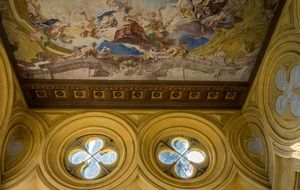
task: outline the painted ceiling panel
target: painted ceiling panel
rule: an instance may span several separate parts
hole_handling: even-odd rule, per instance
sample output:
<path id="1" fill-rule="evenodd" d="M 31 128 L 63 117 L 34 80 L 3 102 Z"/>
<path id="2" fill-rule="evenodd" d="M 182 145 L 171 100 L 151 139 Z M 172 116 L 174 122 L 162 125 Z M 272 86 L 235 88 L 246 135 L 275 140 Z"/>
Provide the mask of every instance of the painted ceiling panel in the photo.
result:
<path id="1" fill-rule="evenodd" d="M 159 100 L 169 103 L 168 108 L 175 101 L 177 106 L 193 105 L 197 108 L 210 103 L 215 107 L 221 104 L 232 106 L 241 106 L 258 67 L 271 34 L 277 21 L 276 17 L 279 13 L 284 3 L 273 0 L 122 0 L 107 0 L 99 1 L 77 0 L 66 1 L 58 0 L 5 0 L 1 2 L 2 21 L 6 35 L 2 35 L 3 40 L 11 54 L 12 61 L 25 95 L 30 105 L 50 105 L 57 101 L 57 106 L 76 105 L 78 101 L 89 107 L 97 98 L 103 100 L 95 106 L 113 105 L 116 99 L 125 104 L 139 106 L 135 99 L 150 105 L 146 107 L 151 109 L 151 100 Z M 160 107 L 160 103 L 155 103 L 156 107 Z"/>

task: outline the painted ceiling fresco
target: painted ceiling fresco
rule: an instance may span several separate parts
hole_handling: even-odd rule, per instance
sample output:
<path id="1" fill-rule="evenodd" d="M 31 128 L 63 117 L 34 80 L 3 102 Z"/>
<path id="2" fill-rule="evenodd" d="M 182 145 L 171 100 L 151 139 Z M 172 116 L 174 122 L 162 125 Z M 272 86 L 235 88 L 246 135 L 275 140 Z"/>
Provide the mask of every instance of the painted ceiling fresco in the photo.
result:
<path id="1" fill-rule="evenodd" d="M 273 17 L 278 0 L 122 0 L 1 0 L 0 5 L 3 25 L 9 40 L 11 48 L 17 61 L 18 74 L 20 79 L 50 79 L 119 80 L 182 81 L 248 81 Z"/>

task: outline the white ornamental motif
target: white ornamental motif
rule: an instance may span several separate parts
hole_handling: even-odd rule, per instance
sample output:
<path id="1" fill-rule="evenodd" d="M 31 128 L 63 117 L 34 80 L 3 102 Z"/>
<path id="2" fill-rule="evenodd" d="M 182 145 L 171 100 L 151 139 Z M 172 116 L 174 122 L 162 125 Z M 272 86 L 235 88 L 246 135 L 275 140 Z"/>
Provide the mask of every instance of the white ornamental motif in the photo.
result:
<path id="1" fill-rule="evenodd" d="M 184 179 L 189 179 L 193 177 L 197 174 L 197 170 L 204 172 L 202 168 L 198 168 L 200 167 L 196 165 L 204 162 L 206 158 L 206 156 L 204 152 L 200 150 L 190 150 L 191 146 L 188 140 L 184 138 L 174 138 L 170 146 L 165 146 L 165 149 L 159 153 L 158 158 L 159 162 L 160 162 L 165 165 L 172 169 L 175 169 L 175 172 L 178 177 Z"/>
<path id="2" fill-rule="evenodd" d="M 300 88 L 300 66 L 295 66 L 292 70 L 290 74 L 290 79 L 288 82 L 288 78 L 286 72 L 282 69 L 277 72 L 276 83 L 276 88 L 282 92 L 282 95 L 278 96 L 277 100 L 276 101 L 276 109 L 277 113 L 281 116 L 283 116 L 286 111 L 286 109 L 289 103 L 292 114 L 296 117 L 300 117 L 300 94 L 297 94 L 295 91 Z"/>
<path id="3" fill-rule="evenodd" d="M 103 139 L 98 138 L 96 139 L 92 139 L 88 140 L 82 148 L 72 151 L 70 155 L 69 156 L 69 162 L 74 165 L 77 166 L 81 167 L 81 174 L 84 178 L 89 180 L 96 179 L 101 173 L 104 168 L 105 170 L 105 166 L 109 166 L 113 164 L 117 161 L 118 155 L 114 150 L 107 148 L 105 148 Z"/>

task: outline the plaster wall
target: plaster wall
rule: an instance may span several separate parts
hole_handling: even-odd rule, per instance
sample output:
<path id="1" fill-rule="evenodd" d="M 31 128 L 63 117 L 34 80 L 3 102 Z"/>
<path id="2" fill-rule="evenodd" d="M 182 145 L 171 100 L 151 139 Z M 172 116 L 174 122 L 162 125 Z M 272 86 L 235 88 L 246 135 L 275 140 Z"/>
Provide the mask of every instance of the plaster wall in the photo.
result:
<path id="1" fill-rule="evenodd" d="M 244 108 L 238 111 L 214 110 L 109 110 L 32 110 L 27 107 L 17 82 L 13 74 L 5 50 L 1 44 L 0 49 L 0 88 L 0 162 L 0 189 L 27 190 L 35 189 L 39 190 L 50 189 L 74 189 L 72 185 L 77 185 L 79 189 L 87 189 L 83 182 L 73 181 L 62 182 L 65 176 L 59 172 L 59 168 L 54 161 L 56 157 L 49 149 L 60 146 L 56 141 L 71 138 L 78 130 L 88 134 L 94 130 L 90 125 L 99 123 L 103 128 L 102 132 L 106 133 L 110 132 L 109 126 L 114 125 L 123 132 L 113 131 L 124 143 L 124 152 L 131 158 L 125 158 L 126 172 L 120 170 L 121 174 L 105 186 L 97 185 L 89 187 L 93 189 L 132 189 L 136 190 L 173 189 L 210 189 L 247 190 L 257 189 L 290 190 L 299 190 L 299 177 L 300 167 L 299 158 L 300 150 L 293 145 L 300 143 L 300 117 L 295 116 L 290 109 L 291 102 L 286 107 L 284 114 L 279 115 L 276 109 L 276 100 L 284 93 L 276 87 L 276 77 L 279 70 L 284 70 L 289 77 L 293 68 L 300 65 L 300 0 L 287 0 L 286 4 L 259 71 Z M 166 126 L 156 130 L 156 122 L 171 126 L 185 126 L 180 130 L 184 133 L 189 131 L 185 125 L 191 124 L 198 127 L 192 129 L 209 139 L 213 139 L 212 146 L 216 153 L 214 161 L 218 170 L 211 171 L 211 181 L 204 177 L 193 183 L 183 183 L 179 181 L 165 179 L 162 173 L 156 174 L 155 169 L 143 155 L 147 154 L 147 145 L 151 143 L 156 134 L 160 134 L 160 130 L 167 130 Z M 9 136 L 19 125 L 24 126 L 30 135 L 24 137 L 25 151 L 17 158 L 6 157 L 6 147 Z M 259 156 L 252 156 L 243 144 L 247 140 L 256 137 L 263 139 L 264 153 Z M 54 167 L 58 170 L 49 169 L 49 165 Z M 296 94 L 300 93 L 298 88 L 294 90 Z"/>

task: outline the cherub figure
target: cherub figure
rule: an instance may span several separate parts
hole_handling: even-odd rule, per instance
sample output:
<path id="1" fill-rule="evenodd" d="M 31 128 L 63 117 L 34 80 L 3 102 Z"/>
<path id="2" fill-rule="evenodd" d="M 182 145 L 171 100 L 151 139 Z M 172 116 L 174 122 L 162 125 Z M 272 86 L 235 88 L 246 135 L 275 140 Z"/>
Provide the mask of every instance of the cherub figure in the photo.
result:
<path id="1" fill-rule="evenodd" d="M 84 30 L 84 33 L 89 35 L 89 36 L 97 38 L 95 35 L 97 32 L 97 26 L 96 21 L 94 16 L 92 16 L 85 11 L 81 12 L 80 14 L 84 16 L 84 17 L 87 22 L 87 24 L 84 28 L 83 26 Z"/>
<path id="2" fill-rule="evenodd" d="M 98 43 L 94 42 L 90 45 L 92 46 L 87 46 L 83 47 L 79 50 L 81 55 L 80 57 L 81 59 L 90 57 L 95 58 L 99 58 L 100 54 L 98 49 L 97 48 L 97 44 Z"/>

